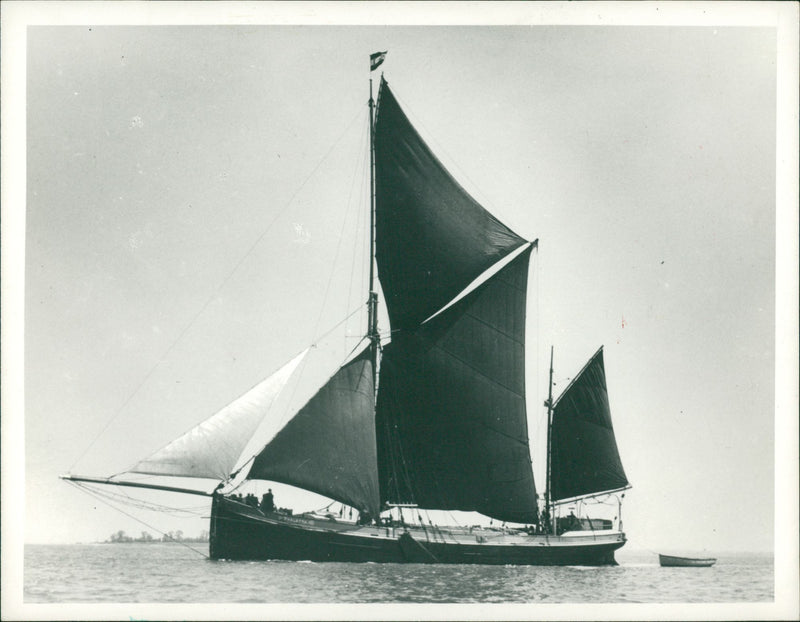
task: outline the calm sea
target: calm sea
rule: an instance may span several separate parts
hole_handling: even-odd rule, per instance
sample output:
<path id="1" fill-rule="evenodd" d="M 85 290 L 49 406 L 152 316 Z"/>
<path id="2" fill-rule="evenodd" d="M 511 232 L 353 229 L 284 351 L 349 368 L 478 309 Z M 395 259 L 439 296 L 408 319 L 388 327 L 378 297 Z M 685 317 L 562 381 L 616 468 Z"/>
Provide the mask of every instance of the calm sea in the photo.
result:
<path id="1" fill-rule="evenodd" d="M 127 544 L 59 545 L 26 545 L 24 563 L 24 603 L 399 603 L 694 603 L 765 602 L 773 600 L 773 557 L 762 555 L 719 555 L 717 564 L 709 569 L 661 568 L 653 553 L 618 552 L 619 567 L 542 567 L 451 565 L 418 565 L 288 562 L 213 562 L 180 544 Z M 192 544 L 197 551 L 206 553 L 206 544 Z"/>

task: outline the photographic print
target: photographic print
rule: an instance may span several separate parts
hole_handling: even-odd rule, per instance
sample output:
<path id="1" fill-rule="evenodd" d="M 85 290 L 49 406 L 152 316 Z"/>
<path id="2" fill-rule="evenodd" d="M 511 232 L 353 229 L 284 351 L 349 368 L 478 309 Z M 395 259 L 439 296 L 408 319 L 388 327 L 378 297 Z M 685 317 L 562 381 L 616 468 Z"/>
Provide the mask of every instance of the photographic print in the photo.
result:
<path id="1" fill-rule="evenodd" d="M 21 619 L 328 619 L 485 619 L 719 617 L 758 619 L 797 610 L 797 540 L 796 379 L 796 175 L 785 156 L 796 159 L 796 128 L 776 131 L 795 111 L 796 46 L 797 5 L 454 3 L 410 6 L 396 3 L 113 5 L 11 3 L 14 69 L 2 75 L 21 91 L 4 90 L 4 135 L 24 164 L 14 173 L 3 141 L 3 204 L 3 609 Z"/>

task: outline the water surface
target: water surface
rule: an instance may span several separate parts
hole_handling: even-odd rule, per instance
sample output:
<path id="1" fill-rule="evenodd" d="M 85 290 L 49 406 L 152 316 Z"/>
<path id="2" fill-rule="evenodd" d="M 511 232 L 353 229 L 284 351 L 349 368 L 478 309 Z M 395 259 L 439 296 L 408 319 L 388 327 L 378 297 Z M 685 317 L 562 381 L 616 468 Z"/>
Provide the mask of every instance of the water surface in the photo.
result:
<path id="1" fill-rule="evenodd" d="M 655 554 L 618 552 L 619 567 L 555 567 L 346 563 L 210 561 L 196 551 L 207 553 L 206 545 L 192 544 L 195 550 L 173 543 L 79 545 L 26 545 L 24 563 L 24 603 L 699 603 L 772 602 L 774 587 L 773 557 L 766 555 L 720 555 L 716 566 L 709 568 L 660 568 Z"/>

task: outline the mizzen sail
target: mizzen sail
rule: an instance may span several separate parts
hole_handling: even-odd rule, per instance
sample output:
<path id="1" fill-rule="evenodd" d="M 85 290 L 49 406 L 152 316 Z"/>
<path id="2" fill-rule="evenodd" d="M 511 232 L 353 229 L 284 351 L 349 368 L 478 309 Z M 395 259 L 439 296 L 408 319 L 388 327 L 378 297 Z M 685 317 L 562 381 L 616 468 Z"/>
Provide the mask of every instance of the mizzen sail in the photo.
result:
<path id="1" fill-rule="evenodd" d="M 628 487 L 628 481 L 622 466 L 613 430 L 606 384 L 602 346 L 554 404 L 551 433 L 552 437 L 551 476 L 552 498 L 558 500 L 588 495 Z"/>

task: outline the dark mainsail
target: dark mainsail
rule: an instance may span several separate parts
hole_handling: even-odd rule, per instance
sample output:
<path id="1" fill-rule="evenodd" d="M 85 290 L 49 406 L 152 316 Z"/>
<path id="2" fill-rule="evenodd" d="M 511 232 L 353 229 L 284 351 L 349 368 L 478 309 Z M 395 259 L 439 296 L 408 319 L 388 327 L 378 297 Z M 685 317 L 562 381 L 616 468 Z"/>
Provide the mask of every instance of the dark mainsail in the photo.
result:
<path id="1" fill-rule="evenodd" d="M 368 348 L 356 358 L 339 369 L 334 375 L 263 449 L 255 458 L 248 475 L 248 479 L 266 479 L 294 485 L 329 497 L 375 515 L 379 513 L 379 501 L 374 423 L 374 385 L 370 352 Z"/>
<path id="2" fill-rule="evenodd" d="M 612 426 L 605 375 L 602 348 L 600 348 L 580 373 L 554 404 L 552 424 L 551 475 L 552 499 L 559 500 L 619 489 L 629 485 L 621 463 Z"/>
<path id="3" fill-rule="evenodd" d="M 529 247 L 481 286 L 416 330 L 398 334 L 384 350 L 376 417 L 379 469 L 382 500 L 392 503 L 414 503 L 432 509 L 473 510 L 498 519 L 517 522 L 535 522 L 537 513 L 535 490 L 528 443 L 525 397 L 525 321 Z"/>
<path id="4" fill-rule="evenodd" d="M 525 242 L 468 195 L 436 158 L 403 113 L 386 82 L 382 78 L 378 99 L 378 110 L 374 136 L 376 187 L 376 258 L 392 331 L 414 328 L 452 300 L 483 272 Z"/>

